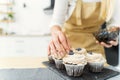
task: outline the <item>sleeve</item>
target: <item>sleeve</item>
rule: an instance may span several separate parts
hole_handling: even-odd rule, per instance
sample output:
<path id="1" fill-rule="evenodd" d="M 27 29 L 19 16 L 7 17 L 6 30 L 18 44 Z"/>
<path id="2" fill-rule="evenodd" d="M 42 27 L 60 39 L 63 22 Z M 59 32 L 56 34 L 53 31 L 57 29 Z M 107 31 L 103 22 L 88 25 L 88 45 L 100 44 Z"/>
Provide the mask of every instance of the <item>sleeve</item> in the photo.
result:
<path id="1" fill-rule="evenodd" d="M 65 17 L 67 13 L 68 5 L 68 0 L 55 0 L 55 5 L 53 14 L 51 22 L 49 26 L 50 28 L 55 25 L 59 25 L 58 26 L 62 27 L 65 21 Z"/>
<path id="2" fill-rule="evenodd" d="M 112 26 L 116 27 L 120 27 L 120 11 L 119 7 L 120 3 L 120 0 L 116 0 L 114 10 L 113 15 L 109 22 L 107 23 L 107 27 L 114 27 Z"/>

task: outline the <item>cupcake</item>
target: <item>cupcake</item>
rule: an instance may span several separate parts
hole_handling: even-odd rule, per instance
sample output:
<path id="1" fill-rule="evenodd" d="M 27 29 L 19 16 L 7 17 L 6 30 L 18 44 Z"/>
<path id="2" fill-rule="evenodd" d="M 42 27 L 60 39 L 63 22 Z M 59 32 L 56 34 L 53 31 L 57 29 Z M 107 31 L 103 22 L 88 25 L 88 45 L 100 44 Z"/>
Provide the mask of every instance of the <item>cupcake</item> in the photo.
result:
<path id="1" fill-rule="evenodd" d="M 51 64 L 55 63 L 53 57 L 52 52 L 53 54 L 52 49 L 50 53 L 52 54 L 48 55 L 48 59 L 50 63 L 53 63 Z"/>
<path id="2" fill-rule="evenodd" d="M 71 50 L 68 55 L 66 55 L 63 59 L 63 64 L 65 65 L 66 71 L 69 76 L 75 76 L 73 77 L 81 76 L 83 72 L 83 70 L 84 68 L 87 63 L 86 58 L 85 60 L 85 55 L 81 54 L 79 54 L 75 53 Z"/>
<path id="3" fill-rule="evenodd" d="M 106 63 L 106 59 L 102 56 L 103 55 L 99 53 L 95 53 L 91 52 L 87 54 L 86 57 L 89 67 L 90 71 L 95 72 L 101 72 L 104 67 L 105 61 Z"/>
<path id="4" fill-rule="evenodd" d="M 52 56 L 54 60 L 56 68 L 60 69 L 64 69 L 64 66 L 62 58 L 63 60 L 63 58 L 66 54 L 66 52 L 64 56 L 56 56 L 54 55 Z M 59 53 L 58 52 L 58 54 L 59 54 Z"/>
<path id="5" fill-rule="evenodd" d="M 55 59 L 55 64 L 57 69 L 64 69 L 64 67 L 63 60 L 61 59 L 56 59 L 55 57 L 54 61 Z"/>
<path id="6" fill-rule="evenodd" d="M 48 58 L 49 62 L 53 64 L 54 62 L 54 60 L 51 54 L 49 57 L 48 55 Z"/>
<path id="7" fill-rule="evenodd" d="M 63 58 L 66 54 L 66 51 L 62 56 L 58 54 L 62 54 L 57 51 L 56 55 L 55 53 L 54 55 L 51 49 L 51 54 L 53 55 L 49 56 L 48 57 L 48 58 L 51 63 L 55 63 L 56 68 L 60 69 L 64 69 L 64 66 L 62 58 L 63 60 Z M 63 49 L 62 45 L 60 45 L 63 51 L 64 51 L 64 47 Z"/>

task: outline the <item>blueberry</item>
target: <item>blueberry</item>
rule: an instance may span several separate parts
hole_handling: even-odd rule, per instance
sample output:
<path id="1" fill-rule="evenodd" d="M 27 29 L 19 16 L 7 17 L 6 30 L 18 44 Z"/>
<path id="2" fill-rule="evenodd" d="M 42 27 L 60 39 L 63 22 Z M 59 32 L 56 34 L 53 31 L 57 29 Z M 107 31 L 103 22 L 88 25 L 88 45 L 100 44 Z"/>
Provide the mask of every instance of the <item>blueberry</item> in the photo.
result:
<path id="1" fill-rule="evenodd" d="M 69 52 L 69 55 L 73 55 L 74 53 L 71 49 Z"/>
<path id="2" fill-rule="evenodd" d="M 79 51 L 82 49 L 80 48 L 75 49 Z"/>
<path id="3" fill-rule="evenodd" d="M 88 53 L 92 55 L 92 52 L 90 52 Z"/>

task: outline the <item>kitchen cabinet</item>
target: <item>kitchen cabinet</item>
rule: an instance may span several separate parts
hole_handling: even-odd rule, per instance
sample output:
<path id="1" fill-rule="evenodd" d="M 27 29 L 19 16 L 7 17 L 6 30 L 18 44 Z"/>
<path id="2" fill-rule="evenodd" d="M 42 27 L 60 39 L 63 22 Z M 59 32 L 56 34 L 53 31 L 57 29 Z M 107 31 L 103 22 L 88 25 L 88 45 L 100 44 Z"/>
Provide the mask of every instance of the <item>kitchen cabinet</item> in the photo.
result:
<path id="1" fill-rule="evenodd" d="M 4 56 L 5 57 L 13 57 L 20 56 L 18 57 L 23 56 L 38 56 L 36 57 L 42 56 L 46 56 L 47 54 L 47 47 L 50 37 L 36 36 L 0 36 L 0 57 Z"/>

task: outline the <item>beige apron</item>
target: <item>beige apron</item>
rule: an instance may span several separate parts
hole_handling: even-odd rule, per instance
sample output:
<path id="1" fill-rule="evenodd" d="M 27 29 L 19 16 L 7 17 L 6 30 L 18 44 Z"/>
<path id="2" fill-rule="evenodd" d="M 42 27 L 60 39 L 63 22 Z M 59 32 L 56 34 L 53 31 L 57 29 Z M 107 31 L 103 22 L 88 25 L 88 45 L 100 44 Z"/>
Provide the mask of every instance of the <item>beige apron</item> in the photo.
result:
<path id="1" fill-rule="evenodd" d="M 69 19 L 69 21 L 68 19 L 64 25 L 63 30 L 67 36 L 68 40 L 69 38 L 70 44 L 71 44 L 73 48 L 86 48 L 88 52 L 89 51 L 100 53 L 105 57 L 104 50 L 104 49 L 101 45 L 97 44 L 95 39 L 93 35 L 93 33 L 99 29 L 100 29 L 100 25 L 102 25 L 105 21 L 106 12 L 105 8 L 106 10 L 105 1 L 107 0 L 102 0 L 102 2 L 82 2 L 82 0 L 77 0 L 77 3 L 75 8 L 74 11 Z M 104 15 L 101 17 L 99 16 Z"/>

